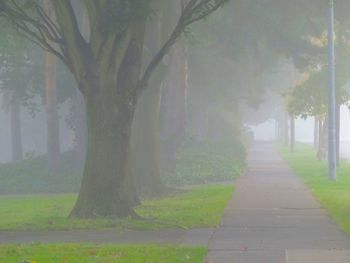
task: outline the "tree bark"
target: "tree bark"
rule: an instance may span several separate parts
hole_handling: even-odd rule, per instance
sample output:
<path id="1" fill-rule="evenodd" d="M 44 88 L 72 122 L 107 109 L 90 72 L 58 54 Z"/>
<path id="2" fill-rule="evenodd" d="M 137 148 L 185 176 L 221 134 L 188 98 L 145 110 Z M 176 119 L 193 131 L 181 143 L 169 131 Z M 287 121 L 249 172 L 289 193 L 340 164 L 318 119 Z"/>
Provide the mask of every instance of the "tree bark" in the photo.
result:
<path id="1" fill-rule="evenodd" d="M 88 132 L 86 164 L 79 196 L 74 208 L 70 216 L 83 218 L 114 217 L 125 217 L 133 214 L 133 201 L 127 191 L 133 189 L 123 189 L 126 183 L 126 177 L 128 174 L 129 143 L 131 134 L 131 125 L 135 108 L 125 103 L 121 103 L 117 106 L 114 100 L 114 96 L 102 89 L 98 94 L 94 94 L 88 95 L 86 99 L 87 119 L 87 128 Z"/>
<path id="2" fill-rule="evenodd" d="M 107 63 L 89 65 L 93 68 L 100 71 L 98 76 L 92 74 L 81 82 L 84 94 L 87 124 L 87 148 L 86 159 L 83 177 L 78 199 L 70 215 L 71 217 L 90 218 L 108 217 L 112 218 L 132 216 L 136 216 L 133 207 L 139 203 L 139 197 L 132 179 L 130 157 L 130 147 L 131 129 L 139 93 L 129 91 L 134 91 L 138 88 L 141 68 L 144 36 L 144 28 L 142 24 L 133 26 L 130 30 L 130 38 L 120 62 L 109 64 L 109 68 L 102 71 L 99 65 L 102 65 L 102 70 Z M 111 58 L 107 57 L 107 61 Z"/>
<path id="3" fill-rule="evenodd" d="M 11 131 L 12 153 L 12 161 L 15 162 L 19 162 L 23 160 L 23 156 L 22 137 L 21 114 L 21 108 L 18 99 L 13 99 L 10 106 L 11 126 Z"/>

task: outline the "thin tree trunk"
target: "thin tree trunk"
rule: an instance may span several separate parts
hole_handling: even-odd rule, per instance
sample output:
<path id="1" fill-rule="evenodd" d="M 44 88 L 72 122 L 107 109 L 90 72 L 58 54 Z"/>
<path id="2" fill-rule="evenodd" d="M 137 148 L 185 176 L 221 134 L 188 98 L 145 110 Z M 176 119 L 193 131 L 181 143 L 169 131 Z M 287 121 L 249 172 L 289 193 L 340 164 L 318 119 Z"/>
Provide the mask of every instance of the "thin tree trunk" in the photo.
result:
<path id="1" fill-rule="evenodd" d="M 317 116 L 314 116 L 314 149 L 316 150 L 318 149 L 319 139 L 319 120 Z"/>
<path id="2" fill-rule="evenodd" d="M 10 106 L 11 126 L 11 131 L 12 153 L 12 161 L 15 162 L 19 162 L 23 160 L 22 136 L 21 117 L 21 110 L 19 101 L 17 99 L 13 99 Z"/>
<path id="3" fill-rule="evenodd" d="M 322 160 L 323 158 L 323 141 L 324 143 L 323 136 L 323 122 L 321 118 L 318 118 L 318 134 L 319 132 L 318 139 L 318 143 L 317 156 L 318 160 Z"/>
<path id="4" fill-rule="evenodd" d="M 187 46 L 184 40 L 180 41 L 174 45 L 171 55 L 171 59 L 168 79 L 165 88 L 165 92 L 163 92 L 165 109 L 162 133 L 162 155 L 165 161 L 165 165 L 172 171 L 175 169 L 176 153 L 184 138 L 186 130 L 187 114 L 187 96 L 188 80 L 187 71 L 188 69 L 187 64 L 188 54 Z"/>
<path id="5" fill-rule="evenodd" d="M 293 152 L 294 152 L 295 148 L 295 119 L 294 115 L 291 115 L 290 120 L 291 120 L 290 129 L 291 129 L 290 134 L 290 151 Z"/>
<path id="6" fill-rule="evenodd" d="M 160 154 L 159 125 L 160 101 L 160 85 L 153 85 L 151 81 L 152 86 L 143 92 L 138 102 L 132 127 L 131 152 L 131 170 L 134 177 L 138 193 L 142 196 L 147 197 L 152 197 L 162 193 L 164 188 L 161 182 L 160 173 Z"/>
<path id="7" fill-rule="evenodd" d="M 285 112 L 283 120 L 284 124 L 284 129 L 283 127 L 284 134 L 283 136 L 284 140 L 284 144 L 287 148 L 288 144 L 289 138 L 289 127 L 288 118 L 288 114 L 289 113 Z"/>
<path id="8" fill-rule="evenodd" d="M 46 72 L 46 103 L 47 125 L 47 146 L 48 164 L 48 168 L 50 173 L 55 174 L 58 170 L 60 158 L 60 149 L 59 126 L 59 121 L 57 100 L 56 81 L 56 58 L 50 53 L 46 53 L 46 64 L 45 68 Z"/>
<path id="9" fill-rule="evenodd" d="M 47 147 L 48 165 L 48 169 L 51 174 L 55 174 L 58 170 L 60 157 L 60 149 L 59 126 L 58 108 L 57 101 L 56 80 L 57 68 L 56 61 L 56 57 L 52 53 L 46 52 L 45 55 L 45 71 L 46 93 L 46 100 L 47 134 Z M 54 14 L 51 3 L 47 0 L 44 0 L 44 8 L 47 15 L 52 18 L 54 17 Z"/>
<path id="10" fill-rule="evenodd" d="M 208 105 L 199 105 L 199 102 L 192 110 L 192 114 L 191 123 L 189 123 L 192 127 L 193 131 L 197 138 L 198 139 L 202 141 L 206 140 L 208 136 Z"/>
<path id="11" fill-rule="evenodd" d="M 149 83 L 149 88 L 142 93 L 138 101 L 132 126 L 131 139 L 131 171 L 134 184 L 138 193 L 142 197 L 154 197 L 165 193 L 165 188 L 161 182 L 160 159 L 160 111 L 161 89 L 162 84 L 167 71 L 167 66 L 163 64 L 158 66 L 156 71 Z M 144 60 L 145 62 L 158 51 L 162 43 L 162 30 L 165 25 L 162 24 L 162 20 L 163 10 L 159 10 L 147 25 L 144 52 L 146 54 Z"/>
<path id="12" fill-rule="evenodd" d="M 86 153 L 86 142 L 87 138 L 86 132 L 87 134 L 86 127 L 86 123 L 85 108 L 84 99 L 80 92 L 80 91 L 77 90 L 75 95 L 74 96 L 74 114 L 75 136 L 75 151 L 77 166 L 79 169 L 83 167 L 85 159 Z"/>
<path id="13" fill-rule="evenodd" d="M 275 140 L 278 142 L 280 142 L 279 125 L 280 125 L 278 120 L 276 118 L 275 120 Z"/>
<path id="14" fill-rule="evenodd" d="M 319 120 L 320 126 L 319 131 L 320 129 L 319 143 L 318 158 L 319 160 L 323 160 L 327 157 L 326 156 L 328 145 L 327 141 L 328 135 L 328 123 L 327 118 L 323 121 Z"/>
<path id="15" fill-rule="evenodd" d="M 339 105 L 337 105 L 336 110 L 336 162 L 339 167 L 340 164 L 340 112 L 341 106 Z"/>

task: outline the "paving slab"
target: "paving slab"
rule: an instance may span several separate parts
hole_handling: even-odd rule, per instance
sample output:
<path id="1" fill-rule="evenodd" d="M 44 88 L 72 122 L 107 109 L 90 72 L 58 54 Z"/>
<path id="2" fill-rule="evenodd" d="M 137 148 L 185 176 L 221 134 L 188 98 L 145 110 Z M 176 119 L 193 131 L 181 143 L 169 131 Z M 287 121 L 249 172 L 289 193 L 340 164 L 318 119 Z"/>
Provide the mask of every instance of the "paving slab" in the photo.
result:
<path id="1" fill-rule="evenodd" d="M 292 250 L 286 252 L 286 262 L 289 263 L 315 263 L 313 262 L 322 263 L 349 263 L 350 261 L 350 250 Z"/>
<path id="2" fill-rule="evenodd" d="M 248 251 L 240 250 L 242 251 L 228 250 L 222 251 L 213 251 L 210 255 L 210 259 L 208 258 L 206 262 L 209 263 L 223 262 L 236 263 L 236 262 L 243 263 L 257 263 L 255 262 L 264 263 L 270 263 L 272 262 L 285 263 L 285 257 L 286 259 L 285 253 L 279 250 L 273 251 L 264 251 L 260 250 Z M 228 259 L 233 259 L 230 261 L 226 260 Z"/>
<path id="3" fill-rule="evenodd" d="M 278 153 L 274 145 L 270 143 L 255 143 L 248 154 L 248 173 L 236 182 L 236 190 L 226 210 L 220 227 L 215 230 L 209 243 L 209 253 L 206 262 L 215 263 L 307 263 L 316 262 L 320 263 L 327 262 L 314 260 L 317 251 L 324 253 L 333 259 L 327 263 L 338 263 L 337 258 L 342 263 L 344 258 L 349 262 L 348 254 L 344 252 L 350 250 L 350 238 L 342 232 L 330 218 L 309 190 L 293 172 Z"/>

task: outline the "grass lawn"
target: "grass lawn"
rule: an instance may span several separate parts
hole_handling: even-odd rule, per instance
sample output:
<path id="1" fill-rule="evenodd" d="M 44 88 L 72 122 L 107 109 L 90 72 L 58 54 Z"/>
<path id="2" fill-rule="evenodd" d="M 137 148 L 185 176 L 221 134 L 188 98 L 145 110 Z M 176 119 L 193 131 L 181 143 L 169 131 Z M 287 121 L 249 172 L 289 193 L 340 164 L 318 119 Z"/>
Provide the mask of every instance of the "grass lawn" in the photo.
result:
<path id="1" fill-rule="evenodd" d="M 59 230 L 82 229 L 111 228 L 151 229 L 172 228 L 189 228 L 212 227 L 219 225 L 223 211 L 227 204 L 232 194 L 233 190 L 233 186 L 221 186 L 207 186 L 194 189 L 173 197 L 159 199 L 146 201 L 139 207 L 135 211 L 144 218 L 141 220 L 130 219 L 118 220 L 108 220 L 104 219 L 88 220 L 68 219 L 67 217 L 76 199 L 76 195 L 49 195 L 27 196 L 6 196 L 0 197 L 0 230 Z"/>
<path id="2" fill-rule="evenodd" d="M 291 153 L 285 148 L 280 147 L 280 150 L 283 156 L 288 162 L 294 171 L 303 179 L 306 184 L 312 191 L 314 195 L 329 212 L 330 216 L 331 215 L 344 231 L 350 234 L 350 164 L 343 160 L 339 169 L 338 170 L 338 179 L 336 183 L 328 179 L 328 170 L 326 161 L 318 161 L 315 153 L 311 146 L 303 144 L 297 144 L 295 152 Z"/>
<path id="3" fill-rule="evenodd" d="M 202 263 L 207 252 L 206 248 L 167 247 L 151 246 L 116 246 L 112 245 L 106 246 L 82 245 L 76 245 L 67 244 L 63 245 L 40 245 L 18 246 L 13 245 L 5 246 L 0 246 L 0 262 L 13 263 L 132 263 L 183 263 L 187 262 L 192 263 Z"/>

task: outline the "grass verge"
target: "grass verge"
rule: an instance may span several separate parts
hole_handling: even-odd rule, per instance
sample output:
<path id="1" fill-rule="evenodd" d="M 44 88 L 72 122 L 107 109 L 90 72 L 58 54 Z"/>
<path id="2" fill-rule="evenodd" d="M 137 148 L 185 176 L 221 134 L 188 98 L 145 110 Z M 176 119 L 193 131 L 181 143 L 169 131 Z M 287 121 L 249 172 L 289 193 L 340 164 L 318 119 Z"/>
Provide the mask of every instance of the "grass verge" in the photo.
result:
<path id="1" fill-rule="evenodd" d="M 233 186 L 221 186 L 207 186 L 193 189 L 184 193 L 172 197 L 146 201 L 140 206 L 136 208 L 137 213 L 144 219 L 138 220 L 134 219 L 112 220 L 101 219 L 91 220 L 68 219 L 67 217 L 76 199 L 76 195 L 50 195 L 28 196 L 6 196 L 0 197 L 0 230 L 58 230 L 89 229 L 106 228 L 137 229 L 146 230 L 151 229 L 174 228 L 191 228 L 212 227 L 217 226 L 220 222 L 223 211 L 227 204 L 232 194 L 233 190 Z"/>
<path id="2" fill-rule="evenodd" d="M 328 179 L 328 172 L 327 163 L 324 161 L 318 161 L 315 153 L 311 146 L 303 144 L 297 144 L 296 149 L 294 153 L 290 153 L 286 148 L 280 147 L 280 151 L 294 171 L 302 178 L 305 183 L 312 191 L 314 195 L 329 212 L 330 215 L 346 233 L 350 234 L 350 165 L 347 161 L 342 161 L 339 169 L 338 170 L 338 178 L 337 183 Z"/>
<path id="3" fill-rule="evenodd" d="M 202 263 L 207 251 L 206 248 L 167 247 L 151 246 L 116 246 L 112 245 L 104 246 L 63 244 L 65 245 L 38 245 L 20 246 L 16 245 L 0 246 L 0 262 L 13 263 L 68 263 L 130 263 L 143 263 L 147 262 L 158 263 L 183 263 L 187 262 L 192 263 Z"/>

